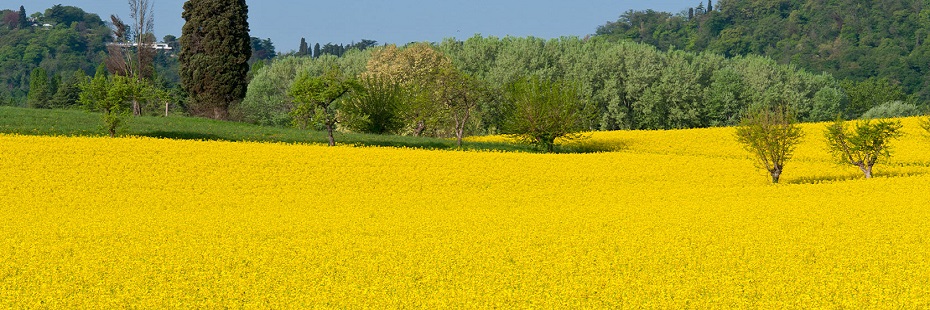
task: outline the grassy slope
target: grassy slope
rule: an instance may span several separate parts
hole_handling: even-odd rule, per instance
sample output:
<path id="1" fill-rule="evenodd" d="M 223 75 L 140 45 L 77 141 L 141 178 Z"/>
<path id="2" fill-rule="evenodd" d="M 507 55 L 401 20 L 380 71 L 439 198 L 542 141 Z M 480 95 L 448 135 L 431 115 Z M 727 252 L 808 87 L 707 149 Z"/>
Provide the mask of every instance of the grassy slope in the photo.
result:
<path id="1" fill-rule="evenodd" d="M 219 121 L 201 118 L 172 116 L 174 117 L 126 117 L 119 133 L 125 135 L 179 139 L 237 141 L 255 141 L 326 144 L 327 138 L 324 132 L 302 130 L 290 128 L 266 127 L 243 123 Z M 100 136 L 105 135 L 100 115 L 78 110 L 48 110 L 8 107 L 0 106 L 0 133 L 12 133 L 28 135 Z M 337 133 L 336 138 L 337 144 L 347 144 L 369 146 L 408 147 L 430 149 L 456 149 L 454 140 L 400 136 L 347 133 Z M 534 150 L 530 146 L 496 142 L 468 142 L 462 148 L 472 150 L 483 150 L 528 152 Z"/>

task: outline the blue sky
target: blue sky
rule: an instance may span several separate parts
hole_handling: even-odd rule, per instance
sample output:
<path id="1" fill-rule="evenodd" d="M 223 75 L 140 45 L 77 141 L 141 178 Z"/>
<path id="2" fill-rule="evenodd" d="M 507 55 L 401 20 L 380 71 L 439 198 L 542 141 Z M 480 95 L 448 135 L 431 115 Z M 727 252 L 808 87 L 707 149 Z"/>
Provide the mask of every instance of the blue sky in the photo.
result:
<path id="1" fill-rule="evenodd" d="M 631 9 L 637 10 L 652 9 L 660 11 L 679 12 L 690 6 L 696 6 L 702 0 L 654 0 L 650 1 L 606 0 L 559 1 L 547 0 L 481 0 L 459 1 L 399 0 L 357 0 L 312 1 L 254 0 L 247 1 L 250 11 L 251 36 L 272 39 L 278 52 L 296 49 L 302 36 L 312 43 L 348 43 L 366 38 L 383 43 L 406 43 L 416 41 L 439 41 L 446 37 L 467 38 L 477 33 L 498 36 L 533 36 L 547 38 L 566 36 L 582 36 L 594 33 L 597 27 L 608 21 L 614 21 L 621 13 Z M 106 20 L 111 13 L 128 20 L 128 0 L 0 0 L 0 8 L 18 9 L 23 4 L 29 14 L 46 9 L 56 4 L 76 6 L 97 14 Z M 169 33 L 179 37 L 183 23 L 181 16 L 183 0 L 151 0 L 155 6 L 155 28 L 158 39 Z"/>

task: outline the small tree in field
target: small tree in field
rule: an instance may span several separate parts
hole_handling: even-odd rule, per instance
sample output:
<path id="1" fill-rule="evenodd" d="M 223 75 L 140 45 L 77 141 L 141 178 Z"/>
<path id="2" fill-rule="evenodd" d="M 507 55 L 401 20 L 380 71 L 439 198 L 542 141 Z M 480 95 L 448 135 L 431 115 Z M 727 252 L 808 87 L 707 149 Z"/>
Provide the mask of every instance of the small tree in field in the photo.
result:
<path id="1" fill-rule="evenodd" d="M 472 115 L 479 105 L 480 93 L 480 88 L 478 80 L 465 73 L 460 71 L 451 66 L 446 68 L 442 68 L 438 77 L 435 83 L 437 99 L 439 99 L 441 108 L 450 121 L 457 140 L 457 146 L 461 148 L 466 128 Z"/>
<path id="2" fill-rule="evenodd" d="M 743 144 L 744 148 L 755 156 L 757 165 L 769 172 L 773 183 L 778 183 L 786 161 L 792 157 L 794 150 L 803 137 L 802 129 L 796 124 L 795 114 L 786 106 L 782 105 L 774 107 L 758 107 L 752 108 L 743 115 L 739 126 L 736 130 L 737 141 Z"/>
<path id="3" fill-rule="evenodd" d="M 115 137 L 117 129 L 121 124 L 121 117 L 128 112 L 133 99 L 140 98 L 143 91 L 138 82 L 130 77 L 120 76 L 113 76 L 108 79 L 104 73 L 102 68 L 99 68 L 94 78 L 89 82 L 81 85 L 82 92 L 80 93 L 79 101 L 86 109 L 102 113 L 102 115 L 105 127 L 110 137 Z"/>
<path id="4" fill-rule="evenodd" d="M 291 87 L 289 94 L 294 100 L 296 106 L 293 112 L 295 125 L 299 125 L 300 119 L 309 119 L 325 127 L 328 133 L 329 146 L 336 146 L 333 133 L 338 122 L 337 115 L 337 106 L 339 99 L 343 98 L 353 87 L 353 82 L 347 79 L 339 68 L 330 68 L 323 76 L 312 76 L 305 72 L 300 74 Z"/>
<path id="5" fill-rule="evenodd" d="M 860 168 L 867 179 L 872 177 L 872 168 L 879 160 L 890 156 L 889 143 L 902 135 L 902 124 L 898 121 L 890 121 L 882 120 L 875 122 L 870 120 L 860 121 L 851 132 L 847 130 L 845 122 L 841 118 L 828 127 L 825 134 L 831 152 L 838 162 L 854 165 Z"/>
<path id="6" fill-rule="evenodd" d="M 550 153 L 554 151 L 554 141 L 559 138 L 566 139 L 576 139 L 581 137 L 580 131 L 584 130 L 586 122 L 590 120 L 590 113 L 580 96 L 577 88 L 563 82 L 546 81 L 536 77 L 521 79 L 507 86 L 506 93 L 507 105 L 507 116 L 503 125 L 504 132 L 513 136 L 519 140 L 535 144 Z"/>

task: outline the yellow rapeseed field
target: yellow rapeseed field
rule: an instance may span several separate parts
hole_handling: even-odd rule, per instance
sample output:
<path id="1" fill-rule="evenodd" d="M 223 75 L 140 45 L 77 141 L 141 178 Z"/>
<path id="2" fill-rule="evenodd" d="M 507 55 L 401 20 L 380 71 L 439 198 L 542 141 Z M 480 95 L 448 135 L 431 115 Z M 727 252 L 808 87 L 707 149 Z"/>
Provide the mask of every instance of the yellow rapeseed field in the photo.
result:
<path id="1" fill-rule="evenodd" d="M 592 133 L 583 143 L 616 151 L 591 154 L 533 154 L 164 140 L 144 138 L 89 138 L 0 135 L 0 308 L 462 308 L 929 308 L 930 303 L 930 141 L 921 137 L 916 119 L 904 119 L 907 135 L 895 143 L 894 158 L 876 166 L 874 179 L 864 180 L 856 167 L 832 164 L 821 135 L 825 124 L 805 125 L 806 139 L 787 166 L 781 185 L 772 185 L 735 141 L 732 128 L 668 131 Z"/>

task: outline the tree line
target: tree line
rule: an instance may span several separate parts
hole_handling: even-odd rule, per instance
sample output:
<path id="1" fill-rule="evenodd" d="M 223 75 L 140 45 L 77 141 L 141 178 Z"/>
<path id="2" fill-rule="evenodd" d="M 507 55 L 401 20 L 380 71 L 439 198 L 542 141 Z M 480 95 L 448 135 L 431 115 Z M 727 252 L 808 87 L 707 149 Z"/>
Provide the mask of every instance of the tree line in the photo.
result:
<path id="1" fill-rule="evenodd" d="M 318 58 L 323 55 L 333 55 L 339 57 L 343 56 L 347 51 L 354 50 L 363 50 L 377 46 L 377 41 L 374 40 L 364 39 L 358 42 L 354 42 L 347 44 L 341 44 L 327 43 L 321 46 L 320 43 L 315 43 L 312 48 L 305 38 L 301 38 L 298 50 L 292 53 L 295 56 Z"/>
<path id="2" fill-rule="evenodd" d="M 585 126 L 592 130 L 689 128 L 738 124 L 740 112 L 751 102 L 789 102 L 797 108 L 803 121 L 828 121 L 850 109 L 850 98 L 838 81 L 828 74 L 813 74 L 789 65 L 780 65 L 768 58 L 756 56 L 728 58 L 712 53 L 693 53 L 681 51 L 663 52 L 651 46 L 627 41 L 618 42 L 595 37 L 587 39 L 571 37 L 550 40 L 509 37 L 502 38 L 475 36 L 463 41 L 449 39 L 437 44 L 419 43 L 403 47 L 390 46 L 360 51 L 352 51 L 341 57 L 328 55 L 320 58 L 280 58 L 255 74 L 239 112 L 244 120 L 258 124 L 285 126 L 294 120 L 289 113 L 295 105 L 287 90 L 300 73 L 322 75 L 327 66 L 339 66 L 348 76 L 361 77 L 387 67 L 397 71 L 420 72 L 420 64 L 439 61 L 429 58 L 432 53 L 448 58 L 449 66 L 479 81 L 485 89 L 469 128 L 475 134 L 498 133 L 503 125 L 502 111 L 503 91 L 515 81 L 528 77 L 536 77 L 549 81 L 562 81 L 575 87 L 593 115 Z M 449 136 L 449 132 L 416 129 L 419 125 L 407 124 L 408 129 L 397 133 Z M 381 60 L 388 54 L 398 54 L 410 57 L 409 61 Z M 422 119 L 417 121 L 428 128 L 436 120 Z M 401 84 L 397 87 L 408 88 L 427 84 Z M 400 79 L 405 83 L 413 77 Z"/>

